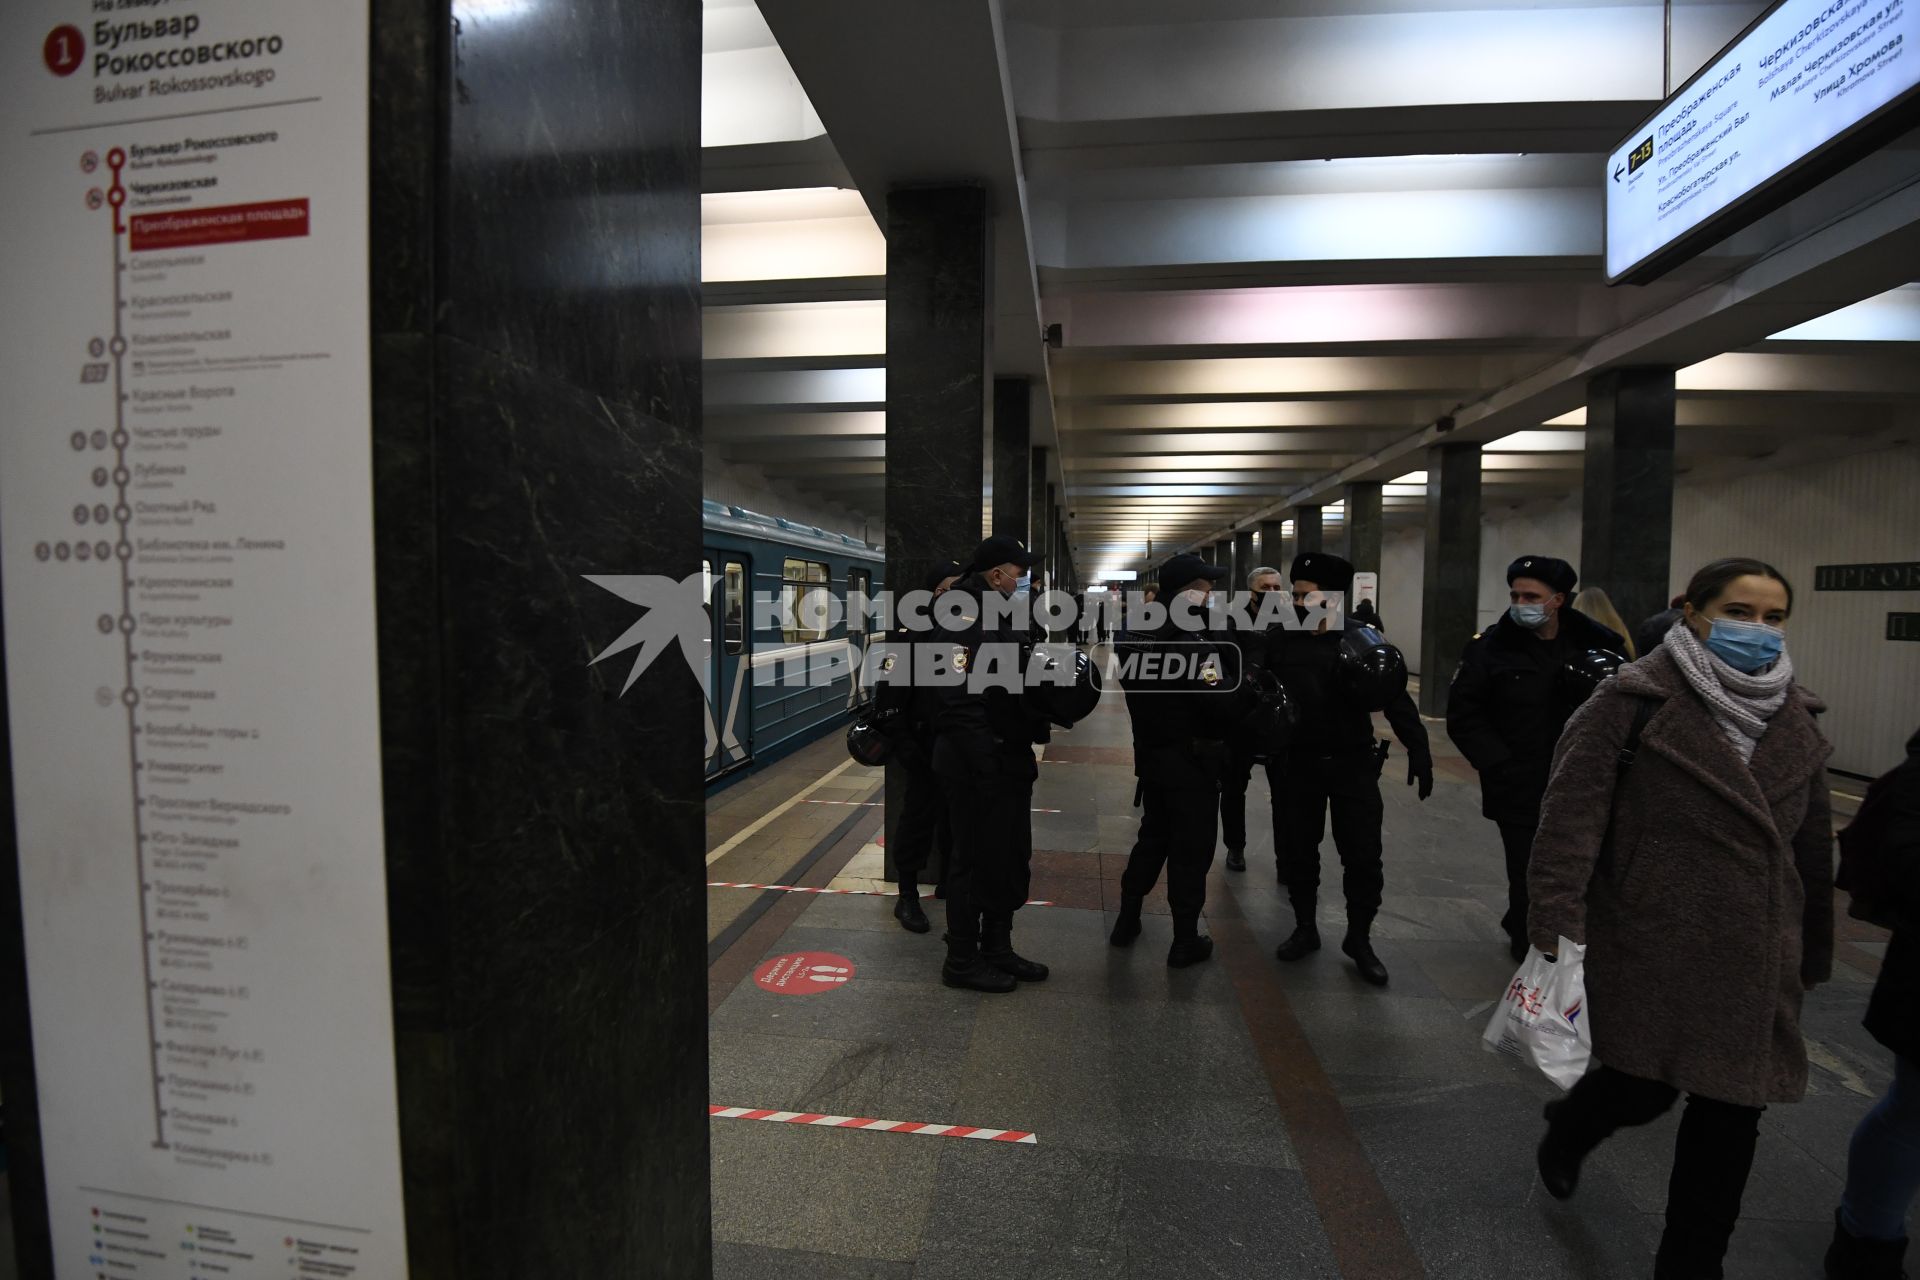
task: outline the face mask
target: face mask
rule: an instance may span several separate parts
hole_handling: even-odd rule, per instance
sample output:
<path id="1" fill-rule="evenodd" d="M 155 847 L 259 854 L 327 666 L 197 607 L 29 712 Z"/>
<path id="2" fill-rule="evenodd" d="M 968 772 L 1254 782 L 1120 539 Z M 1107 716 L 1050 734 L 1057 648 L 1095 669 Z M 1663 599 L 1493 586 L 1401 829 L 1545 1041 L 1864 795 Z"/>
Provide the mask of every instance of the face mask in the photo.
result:
<path id="1" fill-rule="evenodd" d="M 1183 597 L 1195 608 L 1204 608 L 1211 594 L 1210 590 L 1202 589 L 1193 589 L 1182 592 Z"/>
<path id="2" fill-rule="evenodd" d="M 1031 574 L 1023 574 L 1017 579 L 1013 594 L 1017 596 L 1023 596 L 1029 594 L 1031 587 Z"/>
<path id="3" fill-rule="evenodd" d="M 1508 615 L 1515 624 L 1531 631 L 1537 631 L 1545 625 L 1551 615 L 1547 606 L 1540 604 L 1512 604 L 1508 611 Z"/>
<path id="4" fill-rule="evenodd" d="M 1763 623 L 1717 618 L 1712 620 L 1710 633 L 1705 643 L 1710 652 L 1735 670 L 1751 675 L 1775 662 L 1784 650 L 1784 634 L 1779 628 Z"/>

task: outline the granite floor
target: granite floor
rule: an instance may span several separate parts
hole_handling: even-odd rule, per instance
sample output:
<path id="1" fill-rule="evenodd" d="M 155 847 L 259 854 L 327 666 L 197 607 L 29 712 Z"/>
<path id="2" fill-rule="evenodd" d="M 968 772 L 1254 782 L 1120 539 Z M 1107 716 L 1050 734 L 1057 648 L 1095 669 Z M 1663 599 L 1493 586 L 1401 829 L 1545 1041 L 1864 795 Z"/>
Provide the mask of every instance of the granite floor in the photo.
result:
<path id="1" fill-rule="evenodd" d="M 1056 904 L 1022 911 L 1016 933 L 1022 952 L 1053 966 L 1049 982 L 989 998 L 939 984 L 940 936 L 902 932 L 883 897 L 709 888 L 711 1101 L 720 1106 L 1032 1132 L 1033 1144 L 717 1118 L 712 1121 L 715 1277 L 1369 1277 L 1636 1277 L 1650 1275 L 1675 1121 L 1623 1135 L 1593 1158 L 1575 1201 L 1557 1204 L 1539 1189 L 1530 1156 L 1553 1085 L 1479 1043 L 1491 1007 L 1512 973 L 1498 925 L 1505 893 L 1497 832 L 1479 816 L 1475 777 L 1432 723 L 1441 777 L 1425 805 L 1408 788 L 1398 747 L 1384 774 L 1387 897 L 1375 934 L 1393 980 L 1385 991 L 1363 986 L 1336 948 L 1289 967 L 1271 956 L 1293 919 L 1274 877 L 1266 782 L 1257 774 L 1249 796 L 1249 872 L 1212 871 L 1207 926 L 1221 946 L 1214 962 L 1179 972 L 1164 967 L 1167 921 L 1153 918 L 1131 950 L 1105 944 L 1136 819 L 1124 703 L 1113 693 L 1094 716 L 1047 748 L 1036 793 L 1034 897 Z M 1814 1082 L 1805 1103 L 1771 1110 L 1727 1275 L 1764 1280 L 1818 1276 L 1851 1128 L 1890 1075 L 1889 1057 L 1858 1026 L 1884 937 L 1845 920 L 1839 980 L 1811 996 L 1806 1019 Z M 709 880 L 881 890 L 879 772 L 847 764 L 837 734 L 711 797 Z M 765 959 L 802 951 L 847 958 L 854 976 L 803 997 L 762 990 L 752 975 Z M 1344 925 L 1337 891 L 1322 905 L 1323 929 Z"/>

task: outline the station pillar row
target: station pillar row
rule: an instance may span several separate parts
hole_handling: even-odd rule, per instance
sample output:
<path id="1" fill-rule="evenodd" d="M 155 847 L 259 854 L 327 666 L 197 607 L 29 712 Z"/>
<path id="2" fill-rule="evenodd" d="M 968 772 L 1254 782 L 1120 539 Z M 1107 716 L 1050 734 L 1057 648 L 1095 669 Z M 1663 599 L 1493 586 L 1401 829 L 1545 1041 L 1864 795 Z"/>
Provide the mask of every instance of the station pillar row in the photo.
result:
<path id="1" fill-rule="evenodd" d="M 1012 536 L 1031 548 L 1038 540 L 1038 531 L 1030 529 L 1031 504 L 1029 486 L 1033 472 L 1030 444 L 1030 384 L 1026 378 L 1009 377 L 994 379 L 992 421 L 992 530 L 997 535 Z"/>

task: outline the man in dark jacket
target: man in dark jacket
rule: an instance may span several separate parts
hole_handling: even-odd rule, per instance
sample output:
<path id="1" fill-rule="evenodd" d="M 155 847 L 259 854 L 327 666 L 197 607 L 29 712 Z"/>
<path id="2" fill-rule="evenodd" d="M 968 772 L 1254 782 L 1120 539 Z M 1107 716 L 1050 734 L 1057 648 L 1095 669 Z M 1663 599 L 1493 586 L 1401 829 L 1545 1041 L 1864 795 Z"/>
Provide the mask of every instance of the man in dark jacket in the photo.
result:
<path id="1" fill-rule="evenodd" d="M 1298 722 L 1279 774 L 1274 800 L 1279 854 L 1295 917 L 1295 930 L 1275 953 L 1282 961 L 1298 961 L 1321 947 L 1316 917 L 1320 872 L 1319 850 L 1329 810 L 1342 867 L 1348 926 L 1343 949 L 1369 983 L 1385 986 L 1389 974 L 1370 944 L 1370 932 L 1384 890 L 1381 829 L 1384 809 L 1377 785 L 1389 745 L 1375 738 L 1371 712 L 1346 694 L 1340 674 L 1343 639 L 1350 647 L 1368 644 L 1362 636 L 1378 636 L 1353 619 L 1341 617 L 1337 628 L 1326 618 L 1313 630 L 1282 629 L 1269 635 L 1268 668 L 1283 682 L 1298 712 Z M 1298 555 L 1291 571 L 1295 607 L 1303 625 L 1314 617 L 1310 606 L 1337 592 L 1341 603 L 1351 590 L 1354 570 L 1348 561 L 1325 552 Z M 1403 690 L 1384 709 L 1387 720 L 1409 754 L 1408 785 L 1418 782 L 1421 800 L 1432 794 L 1433 770 L 1427 734 L 1411 699 Z"/>
<path id="2" fill-rule="evenodd" d="M 897 876 L 898 894 L 893 913 L 904 928 L 915 933 L 928 933 L 931 926 L 919 899 L 919 880 L 937 848 L 942 872 L 951 861 L 951 827 L 941 786 L 932 769 L 933 732 L 925 703 L 915 697 L 903 671 L 901 680 L 880 684 L 878 697 L 883 707 L 899 707 L 901 723 L 893 752 L 905 775 L 900 814 L 892 832 L 889 849 Z M 929 632 L 909 630 L 903 619 L 890 636 L 894 652 L 886 661 L 913 661 L 915 644 L 930 641 Z M 923 586 L 936 600 L 957 581 L 963 570 L 956 561 L 944 561 L 930 569 Z"/>
<path id="3" fill-rule="evenodd" d="M 1129 946 L 1140 933 L 1142 902 L 1166 867 L 1174 937 L 1166 962 L 1181 969 L 1211 957 L 1213 940 L 1198 933 L 1198 919 L 1205 902 L 1205 879 L 1213 858 L 1221 775 L 1226 762 L 1228 737 L 1248 700 L 1234 649 L 1206 631 L 1183 628 L 1177 610 L 1201 620 L 1214 584 L 1229 572 L 1187 553 L 1174 557 L 1161 571 L 1159 581 L 1168 591 L 1168 617 L 1157 630 L 1128 634 L 1121 655 L 1122 680 L 1131 721 L 1142 814 L 1138 836 L 1122 878 L 1122 906 L 1109 940 L 1115 946 Z"/>
<path id="4" fill-rule="evenodd" d="M 1043 981 L 1048 967 L 1019 957 L 1010 944 L 1014 912 L 1029 898 L 1031 851 L 1031 794 L 1038 772 L 1032 746 L 1049 738 L 1046 722 L 1028 708 L 1022 697 L 1024 672 L 1032 649 L 1025 628 L 1006 605 L 1038 558 L 1012 537 L 994 536 L 981 543 L 948 598 L 958 598 L 958 609 L 937 609 L 934 648 L 950 665 L 950 677 L 920 691 L 933 732 L 933 766 L 946 798 L 954 847 L 946 877 L 947 957 L 941 977 L 947 985 L 989 992 L 1011 992 L 1017 981 Z"/>
<path id="5" fill-rule="evenodd" d="M 1452 679 L 1447 706 L 1448 735 L 1480 775 L 1484 816 L 1498 824 L 1505 852 L 1510 904 L 1502 921 L 1514 959 L 1524 959 L 1528 946 L 1527 864 L 1557 742 L 1578 702 L 1568 695 L 1561 673 L 1568 660 L 1595 648 L 1625 654 L 1621 636 L 1566 604 L 1578 579 L 1574 568 L 1563 559 L 1528 555 L 1508 566 L 1509 611 L 1468 643 Z"/>
<path id="6" fill-rule="evenodd" d="M 1683 616 L 1684 596 L 1675 596 L 1668 608 L 1645 619 L 1635 629 L 1633 639 L 1635 658 L 1644 657 L 1658 647 L 1675 622 Z"/>
<path id="7" fill-rule="evenodd" d="M 1226 850 L 1225 869 L 1238 872 L 1247 870 L 1244 851 L 1247 842 L 1246 799 L 1256 759 L 1252 746 L 1237 738 L 1229 740 L 1229 751 L 1220 791 L 1220 827 Z M 1252 569 L 1248 577 L 1249 602 L 1244 618 L 1229 616 L 1230 638 L 1239 646 L 1245 667 L 1264 666 L 1268 634 L 1278 626 L 1271 618 L 1263 619 L 1261 606 L 1266 597 L 1282 589 L 1279 570 L 1268 565 Z M 1282 814 L 1277 804 L 1272 808 L 1276 829 Z M 1270 795 L 1278 795 L 1274 784 L 1270 782 Z"/>
<path id="8" fill-rule="evenodd" d="M 1909 922 L 1920 922 L 1920 731 L 1907 742 L 1907 760 L 1874 783 L 1870 804 L 1886 808 L 1870 816 L 1866 806 L 1854 821 L 1872 828 L 1859 834 L 1872 840 L 1875 902 L 1895 923 L 1865 1018 L 1866 1029 L 1895 1055 L 1894 1083 L 1856 1128 L 1849 1153 L 1847 1181 L 1825 1267 L 1832 1280 L 1897 1280 L 1905 1275 L 1902 1264 L 1907 1245 L 1906 1220 L 1920 1178 L 1920 1005 L 1920 939 Z M 1853 855 L 1847 835 L 1842 835 L 1847 858 Z"/>

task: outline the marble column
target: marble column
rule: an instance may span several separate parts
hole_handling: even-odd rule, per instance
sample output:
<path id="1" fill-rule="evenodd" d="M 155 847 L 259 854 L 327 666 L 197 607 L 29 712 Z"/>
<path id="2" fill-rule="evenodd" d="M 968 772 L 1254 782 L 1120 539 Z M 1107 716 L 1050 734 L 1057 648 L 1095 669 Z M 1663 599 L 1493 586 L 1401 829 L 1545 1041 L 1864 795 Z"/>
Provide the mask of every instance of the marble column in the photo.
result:
<path id="1" fill-rule="evenodd" d="M 1578 567 L 1581 587 L 1603 587 L 1628 627 L 1665 608 L 1670 597 L 1675 425 L 1675 372 L 1669 368 L 1632 368 L 1606 371 L 1589 381 L 1583 488 L 1582 542 Z"/>
<path id="2" fill-rule="evenodd" d="M 965 560 L 980 540 L 983 511 L 983 429 L 992 406 L 989 389 L 992 336 L 990 225 L 984 189 L 976 186 L 895 189 L 887 196 L 887 364 L 886 569 L 888 585 L 904 592 L 919 589 L 930 567 L 942 559 Z M 906 779 L 899 767 L 886 768 L 885 826 L 891 837 L 904 799 Z M 1017 458 L 1020 479 L 1027 477 L 1026 436 L 1022 430 Z M 883 875 L 896 876 L 889 853 Z"/>
<path id="3" fill-rule="evenodd" d="M 1478 602 L 1482 504 L 1480 445 L 1473 443 L 1430 445 L 1427 458 L 1426 527 L 1423 591 L 1423 621 L 1420 658 L 1420 710 L 1426 715 L 1444 715 L 1450 676 L 1466 643 L 1478 631 Z"/>
<path id="4" fill-rule="evenodd" d="M 993 466 L 992 526 L 994 533 L 1011 536 L 1032 547 L 1039 539 L 1038 531 L 1030 529 L 1030 485 L 1032 466 L 1030 442 L 1030 382 L 1024 378 L 996 378 L 993 385 L 992 434 Z"/>
<path id="5" fill-rule="evenodd" d="M 1251 528 L 1237 531 L 1234 538 L 1234 574 L 1231 585 L 1232 593 L 1245 592 L 1247 577 L 1255 563 L 1254 532 Z"/>
<path id="6" fill-rule="evenodd" d="M 590 665 L 640 614 L 587 575 L 691 575 L 701 552 L 700 7 L 696 0 L 581 0 L 490 19 L 449 0 L 373 0 L 371 155 L 374 500 L 383 769 L 400 1127 L 410 1268 L 414 1280 L 505 1280 L 532 1275 L 708 1274 L 709 1262 L 703 697 L 697 675 L 676 655 L 661 656 L 626 689 L 631 660 Z"/>
<path id="7" fill-rule="evenodd" d="M 1293 513 L 1294 531 L 1293 546 L 1295 554 L 1324 550 L 1323 537 L 1323 509 L 1320 504 L 1296 506 Z"/>
<path id="8" fill-rule="evenodd" d="M 1030 448 L 1028 485 L 1027 489 L 1029 505 L 1028 522 L 1032 542 L 1031 549 L 1042 556 L 1042 572 L 1051 577 L 1051 542 L 1046 503 L 1048 466 L 1047 449 L 1040 447 Z"/>
<path id="9" fill-rule="evenodd" d="M 1378 573 L 1381 566 L 1384 528 L 1383 515 L 1383 486 L 1377 482 L 1348 483 L 1345 492 L 1344 520 L 1347 552 L 1346 558 L 1354 564 L 1356 571 Z"/>

